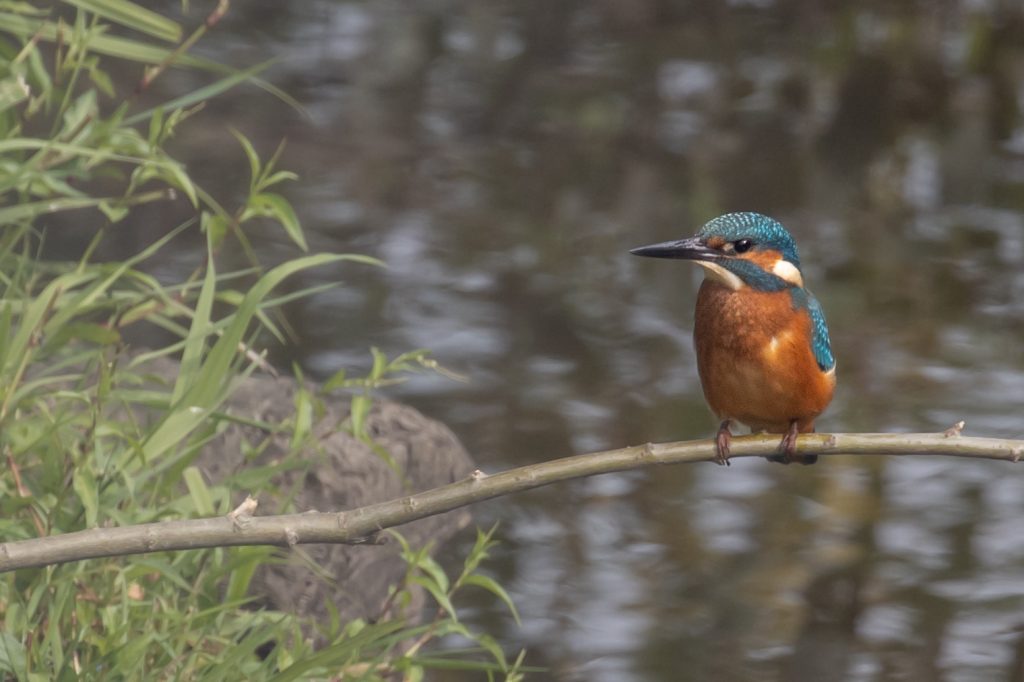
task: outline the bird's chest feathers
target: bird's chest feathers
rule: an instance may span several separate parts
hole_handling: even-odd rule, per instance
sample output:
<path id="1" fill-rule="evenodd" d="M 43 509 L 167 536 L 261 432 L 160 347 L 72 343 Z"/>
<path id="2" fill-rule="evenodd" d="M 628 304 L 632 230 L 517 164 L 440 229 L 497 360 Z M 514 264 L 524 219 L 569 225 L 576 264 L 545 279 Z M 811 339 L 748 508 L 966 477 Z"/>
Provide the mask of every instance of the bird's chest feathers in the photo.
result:
<path id="1" fill-rule="evenodd" d="M 796 416 L 817 411 L 815 396 L 826 391 L 830 394 L 831 377 L 825 379 L 815 363 L 809 342 L 810 321 L 805 311 L 795 308 L 789 292 L 761 292 L 746 288 L 734 290 L 713 281 L 705 281 L 698 296 L 694 333 L 700 374 L 708 402 L 717 414 L 735 418 L 748 424 L 774 428 L 776 416 L 785 425 L 786 415 Z"/>
<path id="2" fill-rule="evenodd" d="M 734 290 L 712 281 L 706 281 L 701 287 L 697 300 L 695 332 L 699 344 L 739 361 L 746 359 L 771 363 L 776 360 L 782 360 L 787 350 L 800 340 L 801 332 L 807 329 L 807 318 L 794 309 L 791 296 L 787 291 L 773 292 L 761 292 L 748 288 Z"/>

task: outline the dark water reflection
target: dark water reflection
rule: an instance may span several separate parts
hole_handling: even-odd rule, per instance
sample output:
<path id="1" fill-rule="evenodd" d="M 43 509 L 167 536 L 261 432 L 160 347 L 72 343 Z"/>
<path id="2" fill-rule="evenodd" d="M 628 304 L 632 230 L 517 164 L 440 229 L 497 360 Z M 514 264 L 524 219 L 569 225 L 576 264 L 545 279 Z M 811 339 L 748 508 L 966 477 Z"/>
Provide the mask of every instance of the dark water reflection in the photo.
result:
<path id="1" fill-rule="evenodd" d="M 675 2 L 667 0 L 370 2 L 240 2 L 207 43 L 214 57 L 239 66 L 276 56 L 270 78 L 309 107 L 310 121 L 253 89 L 222 99 L 180 142 L 180 153 L 216 193 L 227 198 L 241 186 L 241 154 L 219 117 L 226 117 L 268 152 L 286 136 L 286 163 L 304 178 L 289 191 L 317 249 L 369 253 L 388 260 L 388 271 L 343 268 L 318 276 L 344 280 L 344 288 L 288 310 L 303 339 L 296 358 L 314 376 L 367 365 L 368 345 L 393 353 L 424 346 L 471 382 L 419 378 L 389 393 L 452 425 L 486 470 L 645 441 L 707 437 L 715 426 L 700 397 L 689 333 L 698 273 L 680 264 L 630 258 L 628 247 L 692 233 L 706 218 L 730 210 L 757 210 L 778 216 L 798 236 L 807 277 L 827 310 L 839 365 L 838 397 L 818 426 L 825 430 L 941 430 L 963 417 L 971 434 L 1024 437 L 1024 129 L 1018 109 L 1024 97 L 1024 12 L 1013 2 Z M 699 465 L 592 479 L 502 500 L 479 509 L 482 522 L 501 518 L 504 543 L 493 568 L 524 614 L 521 629 L 491 600 L 481 599 L 466 619 L 497 634 L 507 647 L 527 646 L 539 680 L 1018 680 L 1024 677 L 1024 474 L 1008 464 L 918 458 L 829 459 L 809 469 L 742 460 L 729 469 Z M 268 259 L 288 249 L 282 233 L 269 228 L 260 240 Z M 189 86 L 197 76 L 178 73 L 165 84 Z"/>

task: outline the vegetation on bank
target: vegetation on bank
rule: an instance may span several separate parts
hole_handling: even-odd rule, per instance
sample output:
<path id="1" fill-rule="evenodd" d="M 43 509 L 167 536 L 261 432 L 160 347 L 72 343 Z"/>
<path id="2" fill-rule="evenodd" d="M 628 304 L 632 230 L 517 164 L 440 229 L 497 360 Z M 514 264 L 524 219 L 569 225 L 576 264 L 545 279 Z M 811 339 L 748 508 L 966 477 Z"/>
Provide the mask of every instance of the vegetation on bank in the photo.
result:
<path id="1" fill-rule="evenodd" d="M 196 40 L 216 40 L 216 24 L 228 8 L 223 0 L 209 15 L 181 23 L 124 0 L 69 0 L 57 4 L 0 0 L 0 459 L 0 539 L 17 540 L 95 527 L 228 513 L 234 490 L 229 482 L 209 486 L 193 464 L 200 449 L 229 419 L 222 410 L 242 376 L 259 369 L 258 338 L 287 340 L 286 325 L 273 311 L 288 299 L 315 294 L 330 284 L 279 294 L 278 284 L 309 269 L 347 262 L 354 268 L 376 265 L 370 258 L 354 254 L 310 254 L 300 225 L 280 186 L 298 178 L 278 166 L 277 152 L 265 161 L 237 131 L 239 173 L 250 172 L 249 192 L 235 205 L 224 205 L 204 190 L 167 150 L 168 142 L 203 121 L 202 104 L 244 82 L 258 82 L 258 67 L 239 72 L 189 54 Z M 465 668 L 498 679 L 519 679 L 521 659 L 511 662 L 489 636 L 471 631 L 458 620 L 456 601 L 465 588 L 484 588 L 507 600 L 503 589 L 478 571 L 494 539 L 481 532 L 460 574 L 449 578 L 426 549 L 402 546 L 408 577 L 395 588 L 392 603 L 411 601 L 411 589 L 424 589 L 436 603 L 421 625 L 398 619 L 311 624 L 299 616 L 248 608 L 247 588 L 257 562 L 272 559 L 263 548 L 240 548 L 84 562 L 0 576 L 0 673 L 16 679 L 62 679 L 82 676 L 109 679 L 421 679 L 429 668 Z M 187 205 L 190 217 L 126 260 L 103 263 L 96 254 L 137 227 L 141 208 L 168 202 Z M 358 436 L 372 390 L 394 373 L 423 364 L 421 353 L 389 361 L 377 353 L 369 378 L 336 377 L 328 386 L 355 390 L 348 427 Z M 283 230 L 299 255 L 269 268 L 261 264 L 248 236 L 251 226 L 270 220 Z M 182 281 L 165 281 L 151 267 L 174 241 L 200 233 L 206 245 Z M 139 104 L 154 81 L 177 67 L 204 71 L 209 84 L 152 107 Z M 293 456 L 302 449 L 321 395 L 300 391 L 294 416 L 282 423 L 261 425 L 269 433 L 289 432 Z M 70 231 L 90 235 L 79 259 L 65 262 L 41 257 Z M 128 352 L 124 337 L 141 328 L 157 329 L 168 342 L 144 353 Z M 145 363 L 162 355 L 180 358 L 180 372 L 174 381 L 154 381 Z M 271 467 L 248 474 L 244 490 L 256 493 L 271 486 Z M 461 638 L 467 649 L 432 649 L 425 645 L 448 636 Z M 225 254 L 245 254 L 246 266 L 239 268 Z M 284 95 L 263 82 L 269 97 Z M 111 74 L 135 74 L 132 83 Z"/>

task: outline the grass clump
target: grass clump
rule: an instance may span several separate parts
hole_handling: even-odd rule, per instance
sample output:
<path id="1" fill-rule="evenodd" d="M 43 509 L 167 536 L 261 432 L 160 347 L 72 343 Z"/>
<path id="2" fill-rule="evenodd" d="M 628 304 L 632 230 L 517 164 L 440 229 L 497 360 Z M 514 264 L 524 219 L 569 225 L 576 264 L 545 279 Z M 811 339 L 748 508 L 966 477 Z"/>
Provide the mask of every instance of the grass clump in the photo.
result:
<path id="1" fill-rule="evenodd" d="M 193 465 L 199 450 L 230 421 L 222 409 L 244 377 L 263 362 L 253 350 L 255 338 L 284 337 L 274 307 L 290 297 L 315 294 L 323 285 L 275 298 L 279 283 L 313 268 L 373 265 L 377 261 L 357 254 L 303 254 L 270 268 L 261 267 L 246 232 L 253 221 L 274 221 L 301 254 L 308 248 L 296 214 L 279 189 L 296 176 L 277 168 L 277 152 L 266 162 L 239 132 L 239 164 L 248 163 L 251 182 L 238 207 L 222 207 L 165 148 L 206 101 L 255 76 L 257 69 L 239 72 L 188 55 L 188 48 L 215 26 L 227 3 L 192 29 L 126 0 L 69 0 L 62 4 L 0 1 L 0 461 L 0 540 L 27 539 L 105 525 L 122 525 L 226 513 L 237 490 L 206 482 Z M 507 661 L 497 643 L 460 623 L 453 599 L 468 587 L 484 588 L 508 602 L 504 589 L 478 570 L 494 539 L 481 533 L 460 575 L 450 580 L 425 550 L 403 546 L 408 573 L 389 598 L 397 604 L 410 599 L 413 588 L 426 590 L 437 605 L 432 618 L 420 625 L 398 618 L 371 623 L 360 620 L 313 625 L 298 616 L 248 608 L 247 588 L 256 566 L 273 557 L 267 548 L 237 548 L 75 563 L 0 575 L 0 674 L 11 679 L 309 679 L 420 679 L 431 667 L 464 667 L 492 678 L 517 679 L 522 661 Z M 166 201 L 186 202 L 192 216 L 126 260 L 105 263 L 97 257 L 104 243 L 130 229 L 139 206 Z M 211 84 L 142 111 L 135 96 L 171 67 L 206 69 Z M 190 271 L 174 282 L 155 277 L 149 266 L 186 232 L 202 234 L 206 249 Z M 357 389 L 352 410 L 355 432 L 368 407 L 366 390 L 384 382 L 387 372 L 426 362 L 420 353 L 389 363 L 378 356 L 369 379 L 335 377 L 335 384 Z M 62 229 L 90 235 L 80 257 L 69 261 L 42 260 L 48 241 L 60 240 Z M 265 426 L 268 432 L 290 431 L 293 455 L 304 446 L 308 420 L 301 417 Z M 166 343 L 145 352 L 130 349 L 125 337 L 142 327 L 159 330 Z M 424 645 L 450 635 L 471 643 L 473 652 L 429 653 Z M 140 74 L 138 84 L 124 92 L 110 74 L 112 65 Z M 245 268 L 220 271 L 221 254 L 229 249 L 248 258 Z M 177 376 L 153 376 L 150 361 L 175 357 Z M 271 485 L 272 467 L 245 478 L 250 493 Z"/>

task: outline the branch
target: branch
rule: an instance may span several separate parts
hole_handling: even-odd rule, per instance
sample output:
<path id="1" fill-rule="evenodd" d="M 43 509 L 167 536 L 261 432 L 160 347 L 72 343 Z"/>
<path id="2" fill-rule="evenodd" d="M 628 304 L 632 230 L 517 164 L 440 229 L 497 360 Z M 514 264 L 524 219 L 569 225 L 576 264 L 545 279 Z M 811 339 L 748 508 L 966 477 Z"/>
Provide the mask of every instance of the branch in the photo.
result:
<path id="1" fill-rule="evenodd" d="M 250 517 L 244 509 L 223 517 L 163 522 L 115 528 L 96 528 L 72 533 L 0 544 L 0 572 L 87 559 L 163 551 L 249 545 L 291 546 L 309 543 L 383 543 L 378 531 L 485 500 L 562 481 L 599 474 L 637 469 L 654 465 L 713 461 L 715 453 L 713 440 L 657 444 L 649 444 L 568 457 L 516 468 L 488 476 L 478 470 L 464 480 L 409 496 L 342 512 L 320 512 L 260 517 Z M 965 437 L 950 433 L 944 434 L 807 434 L 799 436 L 796 453 L 830 455 L 942 455 L 1018 462 L 1024 455 L 1024 440 Z M 732 438 L 731 459 L 777 454 L 779 436 L 762 434 Z"/>

